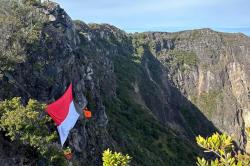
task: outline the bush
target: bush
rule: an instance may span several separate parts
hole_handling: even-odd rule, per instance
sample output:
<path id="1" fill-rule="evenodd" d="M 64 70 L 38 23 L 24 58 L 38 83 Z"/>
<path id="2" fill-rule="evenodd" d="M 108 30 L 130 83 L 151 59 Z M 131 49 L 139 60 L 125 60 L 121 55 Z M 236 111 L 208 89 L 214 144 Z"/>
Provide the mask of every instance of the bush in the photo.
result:
<path id="1" fill-rule="evenodd" d="M 4 131 L 9 138 L 13 141 L 17 141 L 24 145 L 27 145 L 35 148 L 42 158 L 46 158 L 51 163 L 60 161 L 60 163 L 63 163 L 65 159 L 63 157 L 62 152 L 60 152 L 59 147 L 52 142 L 57 140 L 57 134 L 55 130 L 51 131 L 49 124 L 52 124 L 50 118 L 42 111 L 45 109 L 45 105 L 40 103 L 35 100 L 30 99 L 27 105 L 23 106 L 21 103 L 21 98 L 16 97 L 12 99 L 0 102 L 0 130 Z"/>
<path id="2" fill-rule="evenodd" d="M 226 135 L 227 134 L 220 134 L 216 133 L 211 136 L 207 138 L 204 138 L 201 136 L 196 137 L 196 141 L 199 146 L 205 149 L 204 153 L 205 152 L 207 152 L 215 154 L 218 157 L 209 161 L 204 158 L 197 157 L 197 165 L 200 166 L 246 166 L 250 165 L 250 157 L 248 154 L 239 152 L 235 152 L 234 146 L 233 146 L 231 137 Z"/>
<path id="3" fill-rule="evenodd" d="M 21 1 L 17 0 L 0 0 L 0 19 L 1 35 L 0 40 L 1 38 L 0 51 L 0 76 L 9 71 L 11 71 L 15 68 L 17 64 L 20 64 L 26 61 L 27 57 L 32 51 L 36 50 L 39 44 L 43 26 L 47 19 L 46 15 L 42 15 L 38 9 L 31 4 L 39 2 L 36 0 L 25 0 Z"/>
<path id="4" fill-rule="evenodd" d="M 111 150 L 108 149 L 103 152 L 103 158 L 102 156 L 103 162 L 103 166 L 129 166 L 130 160 L 131 162 L 131 158 L 128 154 L 124 155 L 120 153 L 116 152 L 113 153 Z"/>

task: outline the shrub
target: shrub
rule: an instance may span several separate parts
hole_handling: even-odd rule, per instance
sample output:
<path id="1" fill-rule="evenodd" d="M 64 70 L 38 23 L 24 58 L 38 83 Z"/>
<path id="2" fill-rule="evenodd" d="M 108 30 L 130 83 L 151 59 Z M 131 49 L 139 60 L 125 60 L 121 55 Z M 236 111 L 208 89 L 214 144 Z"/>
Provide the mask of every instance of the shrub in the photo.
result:
<path id="1" fill-rule="evenodd" d="M 1 29 L 0 60 L 0 76 L 4 74 L 7 71 L 12 71 L 15 66 L 26 61 L 28 54 L 37 49 L 41 35 L 43 26 L 47 19 L 46 15 L 42 15 L 38 9 L 34 6 L 31 5 L 34 3 L 40 3 L 36 0 L 0 0 L 0 25 Z"/>
<path id="2" fill-rule="evenodd" d="M 49 125 L 51 121 L 50 117 L 44 114 L 43 110 L 45 109 L 45 105 L 38 102 L 38 101 L 30 99 L 27 105 L 23 106 L 21 103 L 21 98 L 17 97 L 10 100 L 6 100 L 0 103 L 0 130 L 4 131 L 9 138 L 13 141 L 17 141 L 24 145 L 30 146 L 36 149 L 40 156 L 47 159 L 50 162 L 57 162 L 63 163 L 64 159 L 62 153 L 57 145 L 52 143 L 57 139 L 57 134 L 55 130 L 51 131 Z"/>
<path id="3" fill-rule="evenodd" d="M 111 150 L 108 149 L 103 152 L 103 158 L 102 156 L 103 162 L 103 166 L 129 166 L 130 160 L 131 162 L 131 158 L 128 154 L 124 155 L 120 153 L 116 152 L 113 153 Z"/>
<path id="4" fill-rule="evenodd" d="M 207 160 L 204 158 L 197 157 L 197 165 L 200 166 L 245 166 L 250 165 L 250 157 L 248 154 L 244 153 L 243 154 L 240 152 L 236 153 L 234 147 L 232 143 L 232 139 L 231 137 L 226 135 L 227 134 L 220 134 L 216 133 L 211 136 L 207 138 L 204 138 L 201 136 L 196 137 L 196 141 L 199 146 L 205 149 L 204 153 L 205 152 L 210 152 L 216 155 L 217 158 L 211 160 Z"/>

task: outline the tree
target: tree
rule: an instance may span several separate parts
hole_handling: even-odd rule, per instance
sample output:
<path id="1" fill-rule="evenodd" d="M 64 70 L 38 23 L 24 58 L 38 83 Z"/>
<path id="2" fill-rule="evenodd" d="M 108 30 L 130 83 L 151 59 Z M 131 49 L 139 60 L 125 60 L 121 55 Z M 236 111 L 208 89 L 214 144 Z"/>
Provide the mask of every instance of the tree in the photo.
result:
<path id="1" fill-rule="evenodd" d="M 113 153 L 111 150 L 108 149 L 103 152 L 103 158 L 102 156 L 103 162 L 103 166 L 129 166 L 129 162 L 130 163 L 132 158 L 128 155 L 129 154 L 124 155 L 120 153 L 116 152 Z"/>
<path id="2" fill-rule="evenodd" d="M 199 146 L 205 149 L 204 153 L 205 152 L 212 153 L 216 155 L 216 158 L 209 161 L 204 158 L 197 157 L 197 165 L 200 166 L 249 166 L 250 164 L 250 157 L 248 154 L 239 152 L 235 152 L 235 149 L 232 143 L 232 138 L 229 136 L 225 134 L 220 134 L 216 133 L 211 136 L 207 138 L 204 138 L 201 136 L 196 137 L 196 141 Z"/>

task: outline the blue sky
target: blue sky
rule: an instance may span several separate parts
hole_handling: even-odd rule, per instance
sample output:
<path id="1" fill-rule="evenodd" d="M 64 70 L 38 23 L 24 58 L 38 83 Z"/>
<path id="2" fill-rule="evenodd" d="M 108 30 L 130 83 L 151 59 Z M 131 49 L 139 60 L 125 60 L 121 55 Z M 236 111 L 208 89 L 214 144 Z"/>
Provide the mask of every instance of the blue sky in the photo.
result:
<path id="1" fill-rule="evenodd" d="M 219 31 L 232 32 L 242 32 L 250 36 L 250 0 L 122 0 L 71 0 L 53 0 L 60 4 L 65 9 L 72 19 L 76 19 L 81 20 L 87 23 L 108 23 L 116 26 L 128 32 L 157 31 L 168 31 L 170 32 L 188 29 L 207 28 L 211 28 Z"/>

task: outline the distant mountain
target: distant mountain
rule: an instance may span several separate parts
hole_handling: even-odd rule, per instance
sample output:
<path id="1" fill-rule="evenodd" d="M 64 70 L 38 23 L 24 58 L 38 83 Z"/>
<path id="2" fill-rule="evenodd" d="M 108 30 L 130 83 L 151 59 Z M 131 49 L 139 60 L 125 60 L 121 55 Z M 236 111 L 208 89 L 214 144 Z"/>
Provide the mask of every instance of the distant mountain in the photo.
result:
<path id="1" fill-rule="evenodd" d="M 201 28 L 197 28 L 179 27 L 166 27 L 162 26 L 164 27 L 151 27 L 145 28 L 147 27 L 135 28 L 137 27 L 131 28 L 125 28 L 125 31 L 129 33 L 142 32 L 174 32 L 183 31 L 189 29 L 203 29 Z M 231 27 L 226 28 L 220 27 L 213 27 L 212 30 L 221 32 L 236 33 L 242 33 L 248 36 L 250 36 L 250 28 L 248 27 L 235 27 L 229 28 Z"/>

